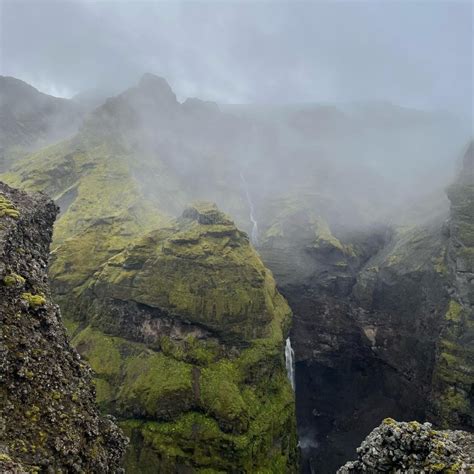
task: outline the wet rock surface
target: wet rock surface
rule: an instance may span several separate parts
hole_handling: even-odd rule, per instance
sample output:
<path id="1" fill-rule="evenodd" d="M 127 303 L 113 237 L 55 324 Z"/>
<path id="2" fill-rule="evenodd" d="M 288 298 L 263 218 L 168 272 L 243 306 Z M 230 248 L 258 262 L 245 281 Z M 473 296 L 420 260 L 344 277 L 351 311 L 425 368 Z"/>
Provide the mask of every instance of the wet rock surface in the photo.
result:
<path id="1" fill-rule="evenodd" d="M 474 435 L 463 431 L 435 430 L 430 423 L 406 422 L 398 422 L 388 417 L 381 424 L 370 433 L 357 450 L 358 460 L 348 462 L 338 470 L 338 474 L 345 474 L 367 472 L 410 473 L 431 473 L 435 472 L 452 473 L 469 473 L 474 471 Z"/>
<path id="2" fill-rule="evenodd" d="M 0 391 L 0 472 L 120 472 L 121 460 L 127 440 L 111 419 L 99 416 L 96 404 L 90 369 L 69 343 L 58 307 L 52 302 L 47 274 L 48 256 L 53 224 L 58 208 L 44 195 L 28 195 L 0 183 L 0 261 L 1 373 L 2 385 Z"/>

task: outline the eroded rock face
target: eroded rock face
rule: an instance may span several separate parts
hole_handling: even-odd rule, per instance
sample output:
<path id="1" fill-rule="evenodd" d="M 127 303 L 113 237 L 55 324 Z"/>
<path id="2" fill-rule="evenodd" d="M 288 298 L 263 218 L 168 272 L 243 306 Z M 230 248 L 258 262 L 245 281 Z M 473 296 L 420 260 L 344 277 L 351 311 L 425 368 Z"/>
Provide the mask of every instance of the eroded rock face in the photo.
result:
<path id="1" fill-rule="evenodd" d="M 358 456 L 357 460 L 348 462 L 336 472 L 340 474 L 344 474 L 368 472 L 405 472 L 430 473 L 434 472 L 457 473 L 470 473 L 474 468 L 474 435 L 466 432 L 445 430 L 441 431 L 434 430 L 430 423 L 406 422 L 398 422 L 388 417 L 381 424 L 370 433 L 357 450 Z"/>
<path id="2" fill-rule="evenodd" d="M 435 371 L 433 377 L 433 412 L 432 417 L 446 426 L 474 429 L 474 145 L 472 141 L 464 156 L 462 169 L 456 181 L 448 189 L 447 193 L 451 204 L 449 224 L 449 241 L 446 254 L 445 267 L 448 279 L 449 302 L 442 321 L 442 331 L 439 339 Z"/>
<path id="3" fill-rule="evenodd" d="M 472 226 L 473 220 L 472 145 L 464 158 L 464 170 L 455 184 L 448 191 L 451 207 L 450 215 L 436 216 L 414 226 L 397 227 L 353 233 L 335 232 L 323 223 L 317 213 L 300 206 L 289 206 L 283 218 L 265 228 L 260 251 L 264 260 L 273 271 L 294 313 L 292 339 L 296 357 L 296 399 L 304 468 L 309 471 L 311 465 L 321 472 L 333 472 L 353 451 L 367 433 L 385 417 L 390 416 L 404 420 L 429 420 L 443 427 L 472 429 L 474 367 L 472 326 Z M 291 266 L 286 267 L 282 254 L 292 261 Z"/>
<path id="4" fill-rule="evenodd" d="M 276 289 L 272 275 L 264 266 L 245 233 L 238 230 L 230 219 L 210 203 L 197 203 L 184 211 L 182 216 L 167 227 L 154 231 L 139 239 L 110 259 L 95 275 L 81 297 L 71 326 L 76 328 L 73 343 L 95 369 L 99 401 L 104 410 L 119 417 L 132 442 L 126 460 L 126 468 L 131 472 L 198 472 L 205 469 L 228 472 L 295 472 L 297 467 L 294 395 L 287 377 L 284 360 L 284 340 L 289 330 L 291 312 L 286 302 Z"/>
<path id="5" fill-rule="evenodd" d="M 0 470 L 4 472 L 22 472 L 37 469 L 46 472 L 119 472 L 126 441 L 122 433 L 110 419 L 99 416 L 89 367 L 69 344 L 58 308 L 51 300 L 48 278 L 46 272 L 53 223 L 57 213 L 57 207 L 43 195 L 27 195 L 0 183 L 0 270 L 1 370 L 2 382 L 1 393 Z"/>

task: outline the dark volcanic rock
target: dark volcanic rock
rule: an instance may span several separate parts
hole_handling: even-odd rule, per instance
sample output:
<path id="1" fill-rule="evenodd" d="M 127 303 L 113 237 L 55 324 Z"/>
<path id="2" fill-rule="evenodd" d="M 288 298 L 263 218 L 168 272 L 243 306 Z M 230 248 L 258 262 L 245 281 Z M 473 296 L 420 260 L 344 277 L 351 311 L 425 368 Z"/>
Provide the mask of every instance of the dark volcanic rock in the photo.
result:
<path id="1" fill-rule="evenodd" d="M 381 424 L 370 433 L 357 450 L 358 459 L 347 463 L 336 472 L 340 474 L 371 472 L 383 472 L 394 473 L 398 472 L 429 473 L 435 472 L 454 473 L 464 473 L 473 472 L 474 466 L 474 435 L 463 431 L 435 431 L 430 423 L 421 424 L 415 421 L 409 422 L 398 422 L 388 417 Z"/>
<path id="2" fill-rule="evenodd" d="M 0 183 L 0 285 L 1 349 L 0 458 L 0 471 L 5 472 L 22 472 L 36 469 L 45 472 L 118 472 L 126 442 L 121 432 L 111 420 L 100 417 L 95 402 L 95 391 L 92 385 L 90 369 L 69 344 L 58 307 L 51 301 L 49 284 L 46 272 L 52 228 L 58 209 L 49 199 L 42 195 L 28 195 Z"/>

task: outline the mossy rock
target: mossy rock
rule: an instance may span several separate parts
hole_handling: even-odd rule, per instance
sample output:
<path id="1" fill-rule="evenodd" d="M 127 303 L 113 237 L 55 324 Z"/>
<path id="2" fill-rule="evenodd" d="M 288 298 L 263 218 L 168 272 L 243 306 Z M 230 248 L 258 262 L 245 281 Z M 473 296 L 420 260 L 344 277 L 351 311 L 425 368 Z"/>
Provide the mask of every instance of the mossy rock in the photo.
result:
<path id="1" fill-rule="evenodd" d="M 19 211 L 16 208 L 10 200 L 3 195 L 0 194 L 0 218 L 3 217 L 10 217 L 16 219 L 18 219 L 20 215 Z"/>
<path id="2" fill-rule="evenodd" d="M 158 465 L 161 472 L 172 472 L 176 465 L 192 467 L 198 473 L 203 468 L 226 472 L 236 472 L 243 469 L 249 472 L 272 472 L 269 466 L 281 465 L 281 472 L 292 472 L 296 465 L 296 442 L 293 393 L 287 379 L 282 354 L 282 346 L 268 340 L 257 340 L 235 357 L 225 357 L 202 368 L 176 359 L 171 355 L 150 350 L 146 345 L 108 336 L 88 326 L 72 341 L 95 370 L 99 404 L 123 420 L 122 424 L 132 440 L 126 463 L 130 472 L 149 472 Z"/>
<path id="3" fill-rule="evenodd" d="M 15 273 L 13 273 L 6 275 L 3 279 L 3 283 L 4 285 L 9 287 L 13 286 L 20 287 L 24 286 L 25 282 L 26 281 L 24 277 Z"/>
<path id="4" fill-rule="evenodd" d="M 159 466 L 160 472 L 174 472 L 175 466 L 183 466 L 196 472 L 291 472 L 296 469 L 296 440 L 293 393 L 287 377 L 284 360 L 284 341 L 291 319 L 291 312 L 284 298 L 278 293 L 272 276 L 250 244 L 247 235 L 237 229 L 230 219 L 209 203 L 197 203 L 184 211 L 183 216 L 167 227 L 153 231 L 107 261 L 81 295 L 81 311 L 86 317 L 75 329 L 74 344 L 96 372 L 96 386 L 101 407 L 120 418 L 131 436 L 132 444 L 126 463 L 130 471 L 152 472 L 151 466 Z"/>
<path id="5" fill-rule="evenodd" d="M 32 310 L 37 309 L 43 307 L 46 303 L 46 299 L 44 295 L 40 294 L 33 294 L 26 292 L 22 293 L 21 297 L 28 305 Z"/>
<path id="6" fill-rule="evenodd" d="M 201 203 L 186 210 L 181 218 L 174 222 L 172 226 L 153 231 L 110 259 L 97 275 L 90 289 L 99 301 L 108 298 L 124 301 L 131 301 L 164 311 L 172 317 L 202 325 L 227 337 L 234 335 L 245 340 L 271 336 L 274 329 L 273 321 L 288 319 L 291 312 L 285 301 L 276 290 L 274 279 L 250 244 L 247 235 L 236 228 L 234 224 L 213 205 Z"/>

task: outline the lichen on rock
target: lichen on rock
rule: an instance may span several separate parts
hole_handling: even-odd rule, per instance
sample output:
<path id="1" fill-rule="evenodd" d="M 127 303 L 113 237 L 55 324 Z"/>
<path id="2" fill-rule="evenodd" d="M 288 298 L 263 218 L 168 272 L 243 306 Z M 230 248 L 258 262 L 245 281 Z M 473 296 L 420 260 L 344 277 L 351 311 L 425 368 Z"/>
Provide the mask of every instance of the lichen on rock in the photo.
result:
<path id="1" fill-rule="evenodd" d="M 430 423 L 408 422 L 398 422 L 388 417 L 368 435 L 357 450 L 358 460 L 348 462 L 338 470 L 338 474 L 355 474 L 365 472 L 382 472 L 393 473 L 397 472 L 430 473 L 441 472 L 447 474 L 470 473 L 474 468 L 474 434 L 461 431 L 439 431 L 434 429 Z"/>

